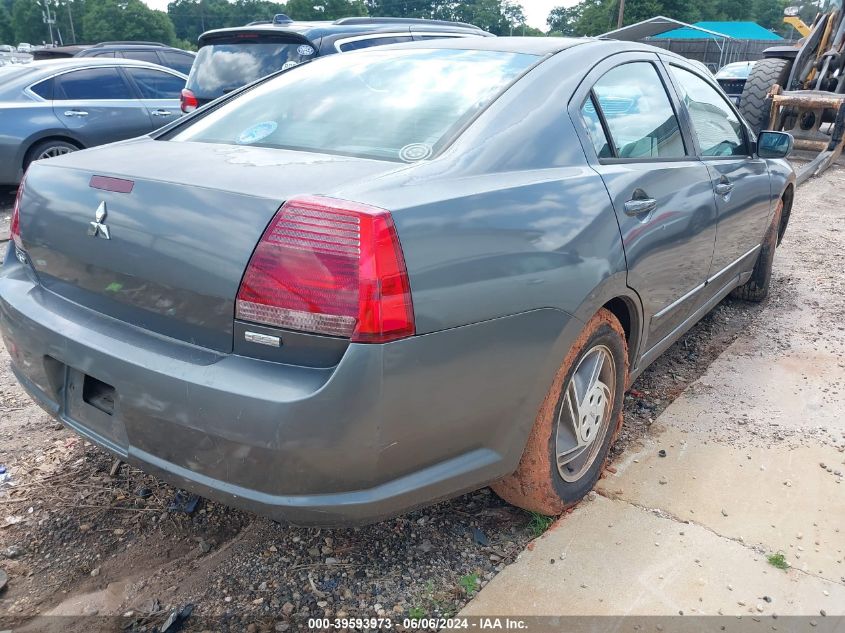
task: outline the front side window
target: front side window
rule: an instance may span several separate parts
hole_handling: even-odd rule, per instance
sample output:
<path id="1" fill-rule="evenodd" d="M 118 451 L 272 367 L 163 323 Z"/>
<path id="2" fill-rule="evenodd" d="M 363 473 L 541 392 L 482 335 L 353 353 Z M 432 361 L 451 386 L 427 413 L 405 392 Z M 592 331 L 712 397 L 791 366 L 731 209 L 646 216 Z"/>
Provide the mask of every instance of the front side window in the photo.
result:
<path id="1" fill-rule="evenodd" d="M 339 45 L 339 51 L 344 52 L 377 46 L 400 43 L 413 41 L 411 36 L 386 36 L 382 37 L 367 38 L 344 42 Z"/>
<path id="2" fill-rule="evenodd" d="M 59 91 L 53 98 L 60 100 L 117 100 L 134 99 L 135 97 L 130 88 L 117 69 L 112 67 L 87 69 L 69 72 L 59 77 Z"/>
<path id="3" fill-rule="evenodd" d="M 185 84 L 184 80 L 174 75 L 153 69 L 128 67 L 126 70 L 130 75 L 138 88 L 142 99 L 179 99 L 181 92 Z"/>
<path id="4" fill-rule="evenodd" d="M 683 100 L 689 112 L 693 128 L 696 135 L 702 156 L 742 156 L 747 154 L 742 124 L 722 95 L 707 82 L 691 72 L 676 66 L 671 66 L 671 72 L 679 88 Z"/>
<path id="5" fill-rule="evenodd" d="M 192 122 L 189 126 L 173 136 L 171 140 L 281 148 L 409 162 L 425 159 L 433 155 L 517 78 L 539 60 L 537 56 L 502 52 L 449 49 L 419 49 L 387 50 L 375 48 L 351 55 L 341 54 L 327 56 L 262 84 Z"/>
<path id="6" fill-rule="evenodd" d="M 160 63 L 159 57 L 155 51 L 143 50 L 128 49 L 122 51 L 121 54 L 123 58 L 131 59 L 139 61 L 143 61 L 156 64 Z"/>
<path id="7" fill-rule="evenodd" d="M 658 159 L 685 157 L 686 152 L 678 121 L 661 79 L 654 66 L 647 62 L 635 62 L 621 65 L 609 71 L 594 85 L 593 92 L 607 123 L 615 156 L 619 158 L 634 159 L 642 158 Z"/>

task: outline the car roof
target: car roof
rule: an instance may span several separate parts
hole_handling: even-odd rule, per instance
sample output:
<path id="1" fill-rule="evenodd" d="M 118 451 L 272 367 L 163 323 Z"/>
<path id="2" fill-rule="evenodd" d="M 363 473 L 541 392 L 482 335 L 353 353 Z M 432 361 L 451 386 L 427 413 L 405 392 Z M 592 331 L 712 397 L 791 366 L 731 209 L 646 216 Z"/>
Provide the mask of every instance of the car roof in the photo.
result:
<path id="1" fill-rule="evenodd" d="M 294 21 L 278 23 L 255 24 L 210 30 L 199 35 L 199 41 L 232 33 L 240 33 L 273 34 L 294 33 L 313 40 L 332 34 L 345 34 L 394 32 L 398 29 L 404 31 L 419 30 L 449 33 L 465 33 L 492 36 L 479 27 L 465 23 L 409 18 L 346 18 L 334 21 Z"/>
<path id="2" fill-rule="evenodd" d="M 493 38 L 447 38 L 386 45 L 378 48 L 402 49 L 407 48 L 478 50 L 543 55 L 553 54 L 580 44 L 601 41 L 591 38 L 541 37 L 495 37 Z"/>
<path id="3" fill-rule="evenodd" d="M 128 59 L 83 57 L 63 58 L 32 61 L 24 66 L 31 71 L 27 74 L 45 76 L 66 70 L 71 70 L 75 68 L 84 68 L 102 66 L 146 67 L 160 70 L 163 69 L 185 76 L 177 71 L 149 62 Z"/>

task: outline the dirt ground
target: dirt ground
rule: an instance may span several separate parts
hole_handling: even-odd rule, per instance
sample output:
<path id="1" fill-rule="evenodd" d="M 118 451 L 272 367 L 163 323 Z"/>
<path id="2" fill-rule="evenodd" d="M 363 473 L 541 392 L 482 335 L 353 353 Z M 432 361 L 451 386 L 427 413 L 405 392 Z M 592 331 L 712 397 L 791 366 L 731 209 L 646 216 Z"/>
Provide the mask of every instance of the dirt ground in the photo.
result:
<path id="1" fill-rule="evenodd" d="M 113 630 L 118 623 L 103 616 L 119 616 L 119 625 L 140 630 L 163 626 L 174 613 L 188 614 L 181 630 L 281 631 L 305 626 L 308 616 L 447 615 L 457 613 L 471 597 L 516 558 L 529 542 L 548 527 L 548 522 L 506 505 L 487 489 L 365 528 L 324 530 L 289 527 L 203 500 L 191 514 L 169 509 L 178 491 L 124 464 L 116 467 L 109 455 L 64 429 L 29 400 L 9 371 L 6 350 L 0 348 L 0 463 L 8 469 L 11 481 L 0 485 L 0 568 L 8 574 L 8 585 L 0 596 L 0 609 L 33 630 Z M 618 460 L 648 441 L 656 418 L 685 388 L 704 374 L 714 358 L 757 322 L 786 314 L 794 303 L 796 277 L 788 273 L 775 278 L 772 300 L 760 306 L 727 299 L 667 352 L 640 377 L 626 398 L 624 429 L 612 455 Z M 801 235 L 801 252 L 785 247 L 777 257 L 801 257 L 794 264 L 810 270 L 820 284 L 841 283 L 831 275 L 826 253 L 828 227 L 811 227 L 803 217 L 800 191 L 790 231 Z M 821 321 L 817 337 L 842 336 L 842 320 L 832 317 Z M 7 224 L 11 195 L 0 191 L 0 228 Z M 35 617 L 81 615 L 92 616 L 86 621 Z M 775 430 L 769 435 L 772 442 L 789 439 Z M 788 329 L 776 344 L 789 346 Z M 842 170 L 824 178 L 843 178 Z M 826 197 L 816 202 L 833 205 Z"/>

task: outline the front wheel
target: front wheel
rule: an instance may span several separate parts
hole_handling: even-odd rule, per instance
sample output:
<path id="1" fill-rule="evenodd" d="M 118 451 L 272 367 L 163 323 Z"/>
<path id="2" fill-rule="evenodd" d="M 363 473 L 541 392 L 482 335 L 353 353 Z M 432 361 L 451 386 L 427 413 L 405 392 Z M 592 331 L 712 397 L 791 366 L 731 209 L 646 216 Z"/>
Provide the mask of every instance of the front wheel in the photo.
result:
<path id="1" fill-rule="evenodd" d="M 784 204 L 782 198 L 778 203 L 771 224 L 768 228 L 760 249 L 751 276 L 746 283 L 734 289 L 731 294 L 732 297 L 752 302 L 762 302 L 768 295 L 771 283 L 774 255 L 778 244 L 778 240 L 781 224 L 781 220 Z"/>
<path id="2" fill-rule="evenodd" d="M 776 84 L 786 89 L 793 61 L 779 58 L 768 58 L 756 61 L 745 83 L 740 100 L 739 110 L 756 134 L 769 127 L 770 112 L 769 103 L 767 97 L 772 87 Z"/>
<path id="3" fill-rule="evenodd" d="M 586 325 L 561 365 L 539 411 L 517 470 L 491 486 L 498 495 L 510 503 L 527 510 L 554 516 L 575 504 L 589 492 L 599 478 L 613 439 L 621 425 L 623 399 L 628 372 L 627 346 L 624 332 L 618 320 L 608 311 L 602 308 Z"/>

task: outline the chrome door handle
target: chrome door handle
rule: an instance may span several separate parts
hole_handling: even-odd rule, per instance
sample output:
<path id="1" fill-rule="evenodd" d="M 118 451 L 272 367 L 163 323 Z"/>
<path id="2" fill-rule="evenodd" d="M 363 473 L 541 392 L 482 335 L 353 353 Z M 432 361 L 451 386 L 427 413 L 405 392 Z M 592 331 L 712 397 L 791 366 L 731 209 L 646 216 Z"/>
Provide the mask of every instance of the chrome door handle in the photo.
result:
<path id="1" fill-rule="evenodd" d="M 726 195 L 730 193 L 734 187 L 734 185 L 725 179 L 717 183 L 714 188 L 716 193 L 720 195 Z"/>
<path id="2" fill-rule="evenodd" d="M 63 114 L 67 117 L 84 117 L 88 116 L 88 112 L 80 110 L 66 110 Z"/>
<path id="3" fill-rule="evenodd" d="M 624 210 L 627 215 L 632 216 L 637 216 L 649 213 L 657 208 L 657 200 L 650 198 L 634 198 L 624 203 Z"/>
<path id="4" fill-rule="evenodd" d="M 154 116 L 161 116 L 159 117 L 167 116 L 171 116 L 173 113 L 167 110 L 162 109 L 158 109 L 152 112 L 153 117 Z"/>

